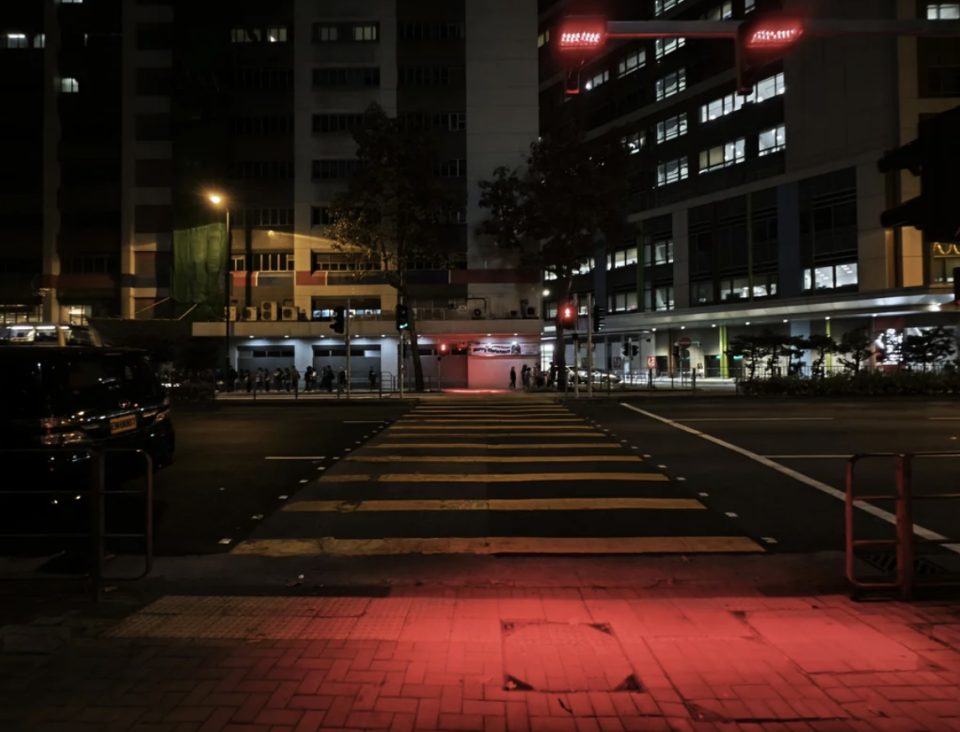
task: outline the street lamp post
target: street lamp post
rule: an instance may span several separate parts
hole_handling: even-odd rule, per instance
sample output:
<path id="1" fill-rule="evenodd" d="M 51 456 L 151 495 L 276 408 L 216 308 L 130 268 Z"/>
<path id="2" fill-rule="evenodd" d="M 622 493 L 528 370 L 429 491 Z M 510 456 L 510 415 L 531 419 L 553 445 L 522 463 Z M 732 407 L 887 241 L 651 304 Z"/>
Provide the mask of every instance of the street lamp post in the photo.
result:
<path id="1" fill-rule="evenodd" d="M 225 323 L 224 342 L 225 354 L 223 380 L 225 388 L 229 391 L 229 374 L 231 366 L 230 350 L 231 334 L 230 301 L 232 236 L 231 229 L 231 212 L 229 206 L 224 197 L 218 194 L 213 193 L 208 196 L 211 203 L 218 207 L 223 205 L 225 212 L 226 238 L 226 258 L 224 273 L 224 290 L 225 298 L 224 311 Z"/>

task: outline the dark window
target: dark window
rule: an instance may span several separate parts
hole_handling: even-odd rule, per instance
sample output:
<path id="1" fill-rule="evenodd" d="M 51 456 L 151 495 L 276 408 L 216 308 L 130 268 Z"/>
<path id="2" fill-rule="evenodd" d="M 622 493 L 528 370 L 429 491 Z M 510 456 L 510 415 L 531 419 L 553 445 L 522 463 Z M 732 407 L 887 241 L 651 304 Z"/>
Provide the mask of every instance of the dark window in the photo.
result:
<path id="1" fill-rule="evenodd" d="M 378 87 L 380 83 L 380 67 L 357 67 L 355 68 L 318 68 L 313 70 L 313 86 L 333 86 Z"/>
<path id="2" fill-rule="evenodd" d="M 172 70 L 169 68 L 139 68 L 136 72 L 136 94 L 142 96 L 169 96 L 172 89 Z"/>
<path id="3" fill-rule="evenodd" d="M 450 83 L 451 71 L 450 67 L 400 67 L 398 70 L 398 86 L 448 86 Z"/>
<path id="4" fill-rule="evenodd" d="M 230 177 L 236 179 L 289 179 L 294 177 L 294 165 L 292 161 L 239 161 L 231 164 L 228 172 Z"/>
<path id="5" fill-rule="evenodd" d="M 141 114 L 136 116 L 135 126 L 136 128 L 136 140 L 141 141 L 166 141 L 171 139 L 171 117 L 167 114 Z"/>
<path id="6" fill-rule="evenodd" d="M 314 206 L 311 210 L 311 226 L 325 226 L 333 223 L 329 208 Z"/>
<path id="7" fill-rule="evenodd" d="M 313 116 L 312 128 L 314 132 L 326 133 L 349 132 L 359 129 L 363 126 L 364 114 L 319 114 Z"/>
<path id="8" fill-rule="evenodd" d="M 375 22 L 362 21 L 351 23 L 317 23 L 313 25 L 313 43 L 379 43 L 379 23 Z"/>
<path id="9" fill-rule="evenodd" d="M 262 227 L 288 227 L 294 225 L 294 208 L 252 208 L 251 209 L 239 210 L 234 214 L 236 226 Z"/>
<path id="10" fill-rule="evenodd" d="M 232 134 L 258 136 L 285 136 L 293 134 L 293 115 L 272 115 L 270 116 L 255 116 L 233 117 L 229 120 Z"/>
<path id="11" fill-rule="evenodd" d="M 356 172 L 358 164 L 358 160 L 315 160 L 313 163 L 313 179 L 344 179 L 352 177 Z"/>
<path id="12" fill-rule="evenodd" d="M 423 41 L 460 40 L 465 38 L 465 23 L 461 21 L 430 21 L 422 22 L 417 21 L 413 22 L 406 22 L 398 24 L 398 36 L 401 41 Z"/>
<path id="13" fill-rule="evenodd" d="M 438 174 L 442 177 L 466 177 L 466 160 L 459 159 L 461 160 L 453 160 L 443 161 L 439 167 Z"/>
<path id="14" fill-rule="evenodd" d="M 142 23 L 137 25 L 136 36 L 136 49 L 140 51 L 165 50 L 173 48 L 172 35 L 173 24 L 169 23 Z"/>
<path id="15" fill-rule="evenodd" d="M 241 91 L 275 91 L 292 89 L 294 75 L 292 69 L 272 68 L 247 68 L 233 70 L 232 75 L 233 89 Z"/>

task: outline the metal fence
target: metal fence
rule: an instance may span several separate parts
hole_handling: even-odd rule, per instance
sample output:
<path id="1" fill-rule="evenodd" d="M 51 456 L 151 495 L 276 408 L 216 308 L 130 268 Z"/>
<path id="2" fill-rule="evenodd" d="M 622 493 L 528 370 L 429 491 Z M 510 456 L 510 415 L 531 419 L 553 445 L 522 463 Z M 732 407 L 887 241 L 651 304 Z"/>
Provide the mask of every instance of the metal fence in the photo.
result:
<path id="1" fill-rule="evenodd" d="M 85 487 L 0 489 L 0 500 L 9 497 L 48 499 L 54 504 L 63 499 L 65 503 L 86 497 L 88 513 L 86 527 L 68 524 L 69 531 L 49 531 L 0 533 L 0 539 L 14 544 L 44 540 L 51 542 L 51 548 L 78 540 L 86 545 L 85 558 L 86 573 L 82 575 L 88 581 L 92 599 L 96 601 L 100 599 L 104 582 L 124 582 L 142 579 L 151 573 L 153 565 L 153 460 L 149 454 L 139 449 L 82 450 L 67 448 L 50 448 L 46 449 L 5 449 L 0 451 L 6 458 L 25 457 L 57 457 L 68 459 L 74 466 L 83 460 L 87 461 L 89 479 Z M 143 533 L 111 533 L 107 531 L 105 502 L 106 496 L 141 496 L 145 501 Z M 133 576 L 109 576 L 104 573 L 106 542 L 115 539 L 134 539 L 143 541 L 144 566 L 141 572 Z M 110 455 L 136 455 L 144 460 L 143 488 L 138 490 L 119 489 L 107 491 L 105 486 L 106 460 Z M 77 580 L 77 574 L 52 574 L 30 575 L 29 580 Z M 0 580 L 23 581 L 27 577 L 0 575 Z M 25 486 L 35 477 L 18 470 Z"/>
<path id="2" fill-rule="evenodd" d="M 857 590 L 893 590 L 904 600 L 912 599 L 917 588 L 926 587 L 960 587 L 960 579 L 938 580 L 919 580 L 916 573 L 917 542 L 913 517 L 914 501 L 960 500 L 960 493 L 940 493 L 914 494 L 913 483 L 914 463 L 919 459 L 942 458 L 960 458 L 960 452 L 925 452 L 921 453 L 874 453 L 853 455 L 848 461 L 846 472 L 846 510 L 845 514 L 846 572 L 848 580 Z M 895 506 L 895 537 L 883 539 L 860 539 L 855 535 L 854 526 L 855 509 L 866 502 L 893 502 Z M 856 576 L 856 549 L 869 546 L 893 547 L 896 554 L 896 575 L 892 581 L 865 581 Z M 863 461 L 882 458 L 895 460 L 896 490 L 891 494 L 857 494 L 856 469 Z M 927 547 L 954 546 L 960 553 L 960 537 L 935 538 L 928 536 L 922 540 Z"/>

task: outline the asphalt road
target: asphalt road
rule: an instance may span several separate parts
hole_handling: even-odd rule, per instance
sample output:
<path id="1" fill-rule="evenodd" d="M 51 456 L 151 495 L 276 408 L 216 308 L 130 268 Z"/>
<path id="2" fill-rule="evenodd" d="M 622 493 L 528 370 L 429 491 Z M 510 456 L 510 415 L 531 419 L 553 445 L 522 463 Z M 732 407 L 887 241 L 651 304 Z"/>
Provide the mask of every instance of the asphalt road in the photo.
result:
<path id="1" fill-rule="evenodd" d="M 321 473 L 408 410 L 410 406 L 377 404 L 351 405 L 313 404 L 309 405 L 253 406 L 228 405 L 211 410 L 178 410 L 174 415 L 178 443 L 176 464 L 156 475 L 154 493 L 162 508 L 155 540 L 156 553 L 160 555 L 204 554 L 228 551 L 257 527 L 264 517 L 271 515 Z"/>
<path id="2" fill-rule="evenodd" d="M 845 536 L 844 503 L 837 495 L 845 490 L 848 457 L 865 453 L 900 453 L 960 450 L 960 403 L 910 400 L 808 401 L 762 401 L 728 398 L 639 400 L 632 402 L 633 410 L 622 404 L 576 402 L 571 409 L 632 444 L 636 444 L 671 476 L 684 481 L 707 505 L 731 518 L 742 531 L 778 551 L 807 552 L 843 549 Z M 960 493 L 960 458 L 917 459 L 913 481 L 915 495 Z M 913 519 L 918 526 L 950 538 L 960 538 L 960 500 L 916 501 Z M 864 458 L 857 466 L 855 474 L 857 494 L 886 495 L 896 491 L 894 458 Z M 894 530 L 889 522 L 858 509 L 854 528 L 858 539 L 893 538 Z M 813 480 L 813 486 L 755 459 L 756 455 Z M 896 510 L 892 501 L 872 503 L 887 512 Z"/>

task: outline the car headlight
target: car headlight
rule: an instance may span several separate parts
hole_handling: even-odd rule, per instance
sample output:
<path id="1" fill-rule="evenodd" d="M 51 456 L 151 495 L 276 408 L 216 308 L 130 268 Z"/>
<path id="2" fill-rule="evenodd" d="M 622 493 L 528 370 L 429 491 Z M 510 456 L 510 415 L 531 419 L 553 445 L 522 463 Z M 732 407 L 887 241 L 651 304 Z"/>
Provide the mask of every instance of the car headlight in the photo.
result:
<path id="1" fill-rule="evenodd" d="M 85 432 L 79 431 L 67 431 L 65 432 L 53 433 L 42 435 L 40 439 L 41 444 L 48 446 L 75 445 L 82 444 L 90 442 L 90 438 Z"/>

